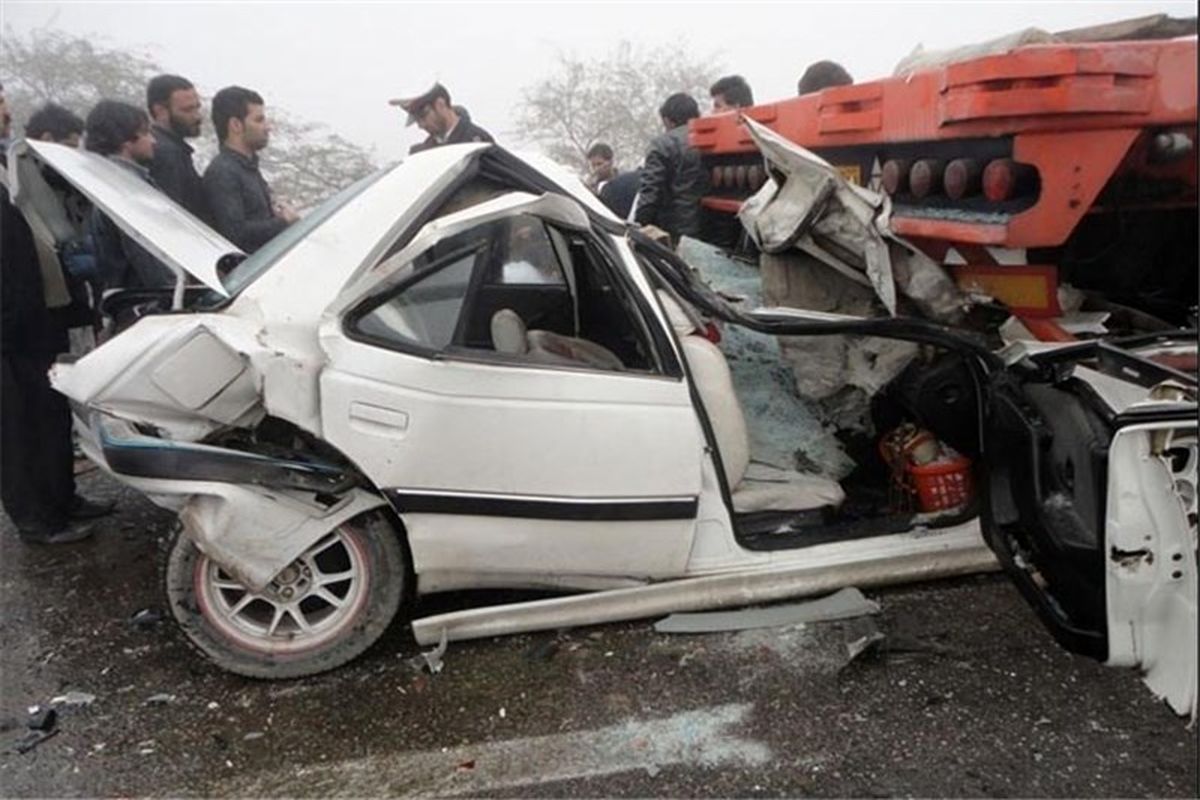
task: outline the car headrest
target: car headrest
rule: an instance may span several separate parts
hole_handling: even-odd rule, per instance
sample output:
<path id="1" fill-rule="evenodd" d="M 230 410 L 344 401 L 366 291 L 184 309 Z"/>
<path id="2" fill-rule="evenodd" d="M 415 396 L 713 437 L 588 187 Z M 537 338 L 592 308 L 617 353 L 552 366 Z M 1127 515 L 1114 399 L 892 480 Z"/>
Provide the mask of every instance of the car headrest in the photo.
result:
<path id="1" fill-rule="evenodd" d="M 496 352 L 514 355 L 524 355 L 528 349 L 525 323 L 517 313 L 510 309 L 499 309 L 492 317 L 490 327 L 493 346 Z"/>
<path id="2" fill-rule="evenodd" d="M 699 332 L 697 326 L 687 313 L 671 295 L 660 288 L 656 293 L 666 313 L 668 320 L 672 327 L 679 336 L 684 336 Z"/>

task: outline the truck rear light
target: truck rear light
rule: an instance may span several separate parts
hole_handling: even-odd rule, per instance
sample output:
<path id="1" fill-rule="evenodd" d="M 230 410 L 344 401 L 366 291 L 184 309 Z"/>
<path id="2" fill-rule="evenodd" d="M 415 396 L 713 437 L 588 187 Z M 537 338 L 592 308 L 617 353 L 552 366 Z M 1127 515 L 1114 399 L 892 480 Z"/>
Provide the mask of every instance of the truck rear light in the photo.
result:
<path id="1" fill-rule="evenodd" d="M 952 161 L 947 165 L 944 175 L 944 186 L 946 195 L 952 199 L 962 199 L 979 193 L 981 186 L 982 167 L 977 160 L 969 158 L 960 158 Z"/>
<path id="2" fill-rule="evenodd" d="M 920 159 L 913 164 L 909 176 L 910 190 L 914 196 L 921 198 L 940 193 L 943 185 L 944 162 L 937 159 Z"/>
<path id="3" fill-rule="evenodd" d="M 910 165 L 909 160 L 899 159 L 891 159 L 883 164 L 881 176 L 881 186 L 887 194 L 892 195 L 905 192 L 908 188 Z"/>
<path id="4" fill-rule="evenodd" d="M 747 179 L 749 187 L 752 191 L 757 191 L 765 182 L 765 172 L 761 165 L 756 164 L 749 167 L 747 173 Z"/>
<path id="5" fill-rule="evenodd" d="M 1034 177 L 1034 169 L 1028 165 L 1018 163 L 1007 157 L 991 161 L 984 170 L 982 177 L 982 186 L 985 197 L 991 202 L 1001 202 L 1022 194 L 1030 188 Z"/>
<path id="6" fill-rule="evenodd" d="M 1194 144 L 1190 136 L 1185 133 L 1177 132 L 1156 134 L 1152 142 L 1151 160 L 1158 162 L 1172 161 L 1184 157 L 1194 149 Z"/>

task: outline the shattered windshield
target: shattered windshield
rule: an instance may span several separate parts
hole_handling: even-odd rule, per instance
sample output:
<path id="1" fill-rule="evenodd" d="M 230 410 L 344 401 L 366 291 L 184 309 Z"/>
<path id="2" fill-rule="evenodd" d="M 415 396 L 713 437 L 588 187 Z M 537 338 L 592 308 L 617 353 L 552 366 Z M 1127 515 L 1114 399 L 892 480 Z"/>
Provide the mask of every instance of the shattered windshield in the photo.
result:
<path id="1" fill-rule="evenodd" d="M 230 296 L 235 296 L 273 266 L 280 257 L 324 222 L 347 203 L 389 170 L 381 169 L 360 179 L 326 200 L 309 213 L 291 225 L 223 276 L 222 281 Z"/>

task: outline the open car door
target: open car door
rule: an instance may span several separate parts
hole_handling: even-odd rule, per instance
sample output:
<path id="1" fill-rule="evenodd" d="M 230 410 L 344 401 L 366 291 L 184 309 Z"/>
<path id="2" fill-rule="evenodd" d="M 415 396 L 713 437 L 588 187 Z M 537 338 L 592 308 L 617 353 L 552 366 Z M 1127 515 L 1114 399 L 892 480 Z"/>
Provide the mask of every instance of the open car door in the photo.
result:
<path id="1" fill-rule="evenodd" d="M 404 521 L 421 593 L 488 584 L 580 588 L 606 588 L 682 573 L 691 548 L 701 487 L 704 440 L 677 355 L 653 311 L 650 287 L 604 232 L 594 229 L 577 201 L 560 195 L 510 192 L 426 223 L 415 237 L 362 274 L 331 306 L 320 336 L 328 361 L 319 381 L 324 435 L 385 491 Z"/>
<path id="2" fill-rule="evenodd" d="M 996 393 L 987 439 L 988 485 L 983 527 L 986 539 L 1015 583 L 1062 645 L 1111 665 L 1140 668 L 1149 687 L 1179 714 L 1197 717 L 1197 475 L 1196 332 L 1131 341 L 1119 346 L 1094 341 L 1033 356 L 1009 373 Z"/>
<path id="3" fill-rule="evenodd" d="M 1148 685 L 1178 713 L 1197 717 L 1197 331 L 1182 331 L 1108 343 L 1095 341 L 1002 359 L 948 328 L 912 318 L 863 319 L 789 309 L 773 309 L 747 314 L 733 308 L 697 281 L 672 253 L 635 236 L 638 251 L 664 283 L 701 312 L 759 332 L 776 335 L 859 334 L 926 342 L 967 355 L 980 402 L 983 459 L 982 526 L 988 545 L 1058 641 L 1068 649 L 1111 665 L 1140 668 Z"/>

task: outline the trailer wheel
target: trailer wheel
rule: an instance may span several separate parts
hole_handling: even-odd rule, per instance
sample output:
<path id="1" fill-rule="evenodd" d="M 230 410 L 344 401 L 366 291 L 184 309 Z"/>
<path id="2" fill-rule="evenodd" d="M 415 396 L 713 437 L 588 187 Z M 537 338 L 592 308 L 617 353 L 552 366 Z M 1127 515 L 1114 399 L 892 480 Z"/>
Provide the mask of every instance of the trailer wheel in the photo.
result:
<path id="1" fill-rule="evenodd" d="M 189 643 L 221 668 L 244 676 L 266 679 L 283 679 L 307 676 L 335 668 L 359 656 L 379 638 L 395 617 L 404 593 L 407 567 L 399 536 L 383 514 L 369 512 L 334 529 L 294 560 L 261 594 L 249 590 L 199 550 L 179 525 L 166 546 L 164 580 L 169 608 Z"/>

